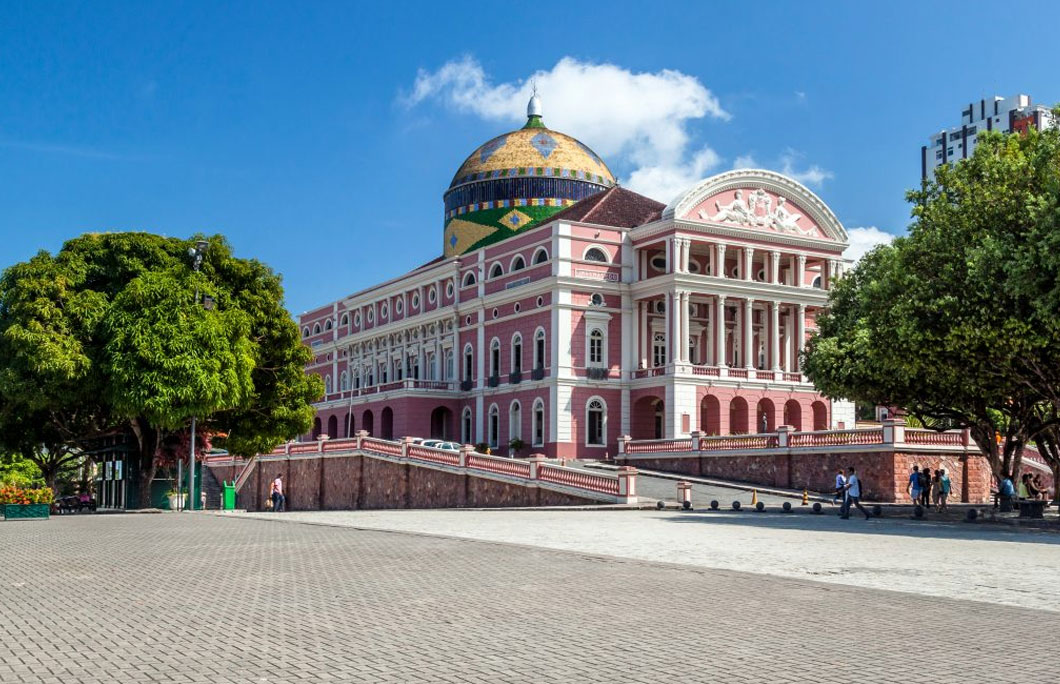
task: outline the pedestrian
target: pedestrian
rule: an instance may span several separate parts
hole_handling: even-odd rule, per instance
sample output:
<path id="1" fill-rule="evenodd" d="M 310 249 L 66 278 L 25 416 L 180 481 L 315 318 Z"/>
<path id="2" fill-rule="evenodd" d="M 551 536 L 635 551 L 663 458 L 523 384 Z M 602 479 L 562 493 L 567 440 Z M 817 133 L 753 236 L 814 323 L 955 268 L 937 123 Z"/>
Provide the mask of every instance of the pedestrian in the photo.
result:
<path id="1" fill-rule="evenodd" d="M 941 481 L 942 469 L 935 469 L 932 481 L 932 503 L 937 510 L 939 510 L 941 494 Z"/>
<path id="2" fill-rule="evenodd" d="M 1030 498 L 1030 494 L 1027 482 L 1028 480 L 1029 474 L 1025 473 L 1021 475 L 1020 482 L 1018 489 L 1018 499 L 1025 500 Z"/>
<path id="3" fill-rule="evenodd" d="M 938 510 L 939 512 L 947 510 L 947 501 L 950 494 L 952 485 L 951 481 L 944 468 L 940 471 L 939 490 L 939 505 Z"/>
<path id="4" fill-rule="evenodd" d="M 931 475 L 930 467 L 926 466 L 921 469 L 920 478 L 921 498 L 919 502 L 922 506 L 926 507 L 930 505 Z"/>
<path id="5" fill-rule="evenodd" d="M 285 506 L 285 497 L 283 491 L 282 475 L 278 475 L 272 483 L 271 490 L 271 495 L 274 512 L 280 512 L 284 510 Z"/>
<path id="6" fill-rule="evenodd" d="M 1027 486 L 1029 497 L 1036 500 L 1043 498 L 1043 492 L 1041 487 L 1039 487 L 1040 482 L 1040 476 L 1036 476 L 1029 474 L 1027 476 Z"/>
<path id="7" fill-rule="evenodd" d="M 841 503 L 845 497 L 846 483 L 846 478 L 843 472 L 842 468 L 838 468 L 835 477 L 835 490 L 832 504 L 835 505 L 837 501 Z"/>
<path id="8" fill-rule="evenodd" d="M 919 465 L 913 465 L 912 472 L 909 477 L 909 481 L 907 485 L 907 494 L 908 492 L 914 505 L 920 500 L 921 494 Z"/>
<path id="9" fill-rule="evenodd" d="M 846 480 L 845 491 L 846 494 L 840 516 L 843 519 L 849 519 L 850 509 L 852 505 L 865 515 L 865 519 L 869 520 L 871 517 L 868 511 L 860 504 L 861 492 L 861 484 L 857 476 L 853 467 L 849 467 Z"/>
<path id="10" fill-rule="evenodd" d="M 1035 488 L 1039 493 L 1039 498 L 1045 500 L 1049 500 L 1049 492 L 1040 473 L 1037 473 L 1033 478 L 1033 483 Z"/>

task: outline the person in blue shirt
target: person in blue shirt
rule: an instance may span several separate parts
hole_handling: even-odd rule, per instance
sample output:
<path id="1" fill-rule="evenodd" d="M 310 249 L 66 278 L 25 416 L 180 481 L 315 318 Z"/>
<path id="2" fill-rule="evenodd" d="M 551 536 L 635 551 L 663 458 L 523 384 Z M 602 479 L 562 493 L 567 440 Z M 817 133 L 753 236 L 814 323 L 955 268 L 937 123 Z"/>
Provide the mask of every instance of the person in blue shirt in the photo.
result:
<path id="1" fill-rule="evenodd" d="M 950 479 L 944 468 L 940 471 L 939 486 L 939 504 L 938 509 L 940 512 L 947 510 L 947 501 L 951 491 L 952 485 Z"/>
<path id="2" fill-rule="evenodd" d="M 920 501 L 921 495 L 921 479 L 918 465 L 913 465 L 907 486 L 907 492 L 911 496 L 911 500 L 914 505 Z"/>
<path id="3" fill-rule="evenodd" d="M 833 506 L 837 501 L 841 501 L 845 498 L 846 484 L 847 480 L 841 467 L 836 471 L 835 480 L 835 488 L 833 500 Z"/>

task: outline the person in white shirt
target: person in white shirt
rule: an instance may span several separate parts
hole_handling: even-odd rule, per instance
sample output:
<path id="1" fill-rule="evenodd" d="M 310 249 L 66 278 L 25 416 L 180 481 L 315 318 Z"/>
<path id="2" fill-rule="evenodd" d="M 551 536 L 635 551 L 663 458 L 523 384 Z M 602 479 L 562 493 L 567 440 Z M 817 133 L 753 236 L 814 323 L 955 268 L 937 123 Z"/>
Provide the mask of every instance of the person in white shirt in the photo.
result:
<path id="1" fill-rule="evenodd" d="M 871 517 L 870 513 L 860 504 L 861 492 L 861 483 L 856 475 L 854 467 L 849 467 L 846 480 L 845 491 L 846 495 L 844 501 L 841 511 L 841 519 L 849 519 L 851 505 L 856 506 L 865 516 L 868 521 Z"/>

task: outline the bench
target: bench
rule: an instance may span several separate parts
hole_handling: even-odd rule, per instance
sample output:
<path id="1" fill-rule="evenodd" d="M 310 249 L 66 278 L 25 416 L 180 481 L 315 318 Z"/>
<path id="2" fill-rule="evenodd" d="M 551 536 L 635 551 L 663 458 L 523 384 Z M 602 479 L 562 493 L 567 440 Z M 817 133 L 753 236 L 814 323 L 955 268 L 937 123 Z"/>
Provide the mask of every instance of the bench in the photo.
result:
<path id="1" fill-rule="evenodd" d="M 1048 502 L 1044 500 L 1026 499 L 1018 499 L 1019 514 L 1019 518 L 1040 519 L 1044 519 L 1044 511 Z"/>

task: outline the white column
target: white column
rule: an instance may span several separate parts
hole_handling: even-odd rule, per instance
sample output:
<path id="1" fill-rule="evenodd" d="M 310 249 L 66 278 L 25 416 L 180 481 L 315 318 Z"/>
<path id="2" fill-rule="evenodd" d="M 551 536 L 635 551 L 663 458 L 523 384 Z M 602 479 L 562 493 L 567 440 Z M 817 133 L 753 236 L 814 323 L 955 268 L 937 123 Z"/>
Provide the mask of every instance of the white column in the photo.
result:
<path id="1" fill-rule="evenodd" d="M 791 361 L 792 335 L 792 314 L 790 309 L 783 315 L 786 323 L 783 339 L 784 344 L 782 366 L 784 371 L 791 372 L 792 368 Z"/>
<path id="2" fill-rule="evenodd" d="M 718 244 L 716 247 L 716 253 L 717 255 L 715 267 L 715 275 L 722 278 L 726 277 L 725 268 L 726 245 L 722 244 Z"/>
<path id="3" fill-rule="evenodd" d="M 641 299 L 637 304 L 638 308 L 639 329 L 638 330 L 638 343 L 640 364 L 646 368 L 650 366 L 651 354 L 651 344 L 650 335 L 648 327 L 647 303 Z"/>
<path id="4" fill-rule="evenodd" d="M 683 241 L 684 248 L 683 253 L 683 268 L 685 273 L 689 273 L 690 253 L 691 243 L 691 239 L 686 238 Z"/>
<path id="5" fill-rule="evenodd" d="M 673 361 L 672 327 L 673 311 L 673 299 L 668 293 L 664 299 L 664 328 L 666 339 L 665 348 L 667 357 L 665 362 L 670 363 Z"/>
<path id="6" fill-rule="evenodd" d="M 689 362 L 689 342 L 690 330 L 689 303 L 690 293 L 686 291 L 680 292 L 681 302 L 680 316 L 681 326 L 679 341 L 681 352 L 680 357 L 681 361 L 685 363 Z"/>
<path id="7" fill-rule="evenodd" d="M 797 287 L 804 287 L 805 277 L 806 255 L 798 255 L 797 257 L 796 280 L 794 284 Z"/>
<path id="8" fill-rule="evenodd" d="M 744 324 L 743 337 L 744 341 L 743 346 L 744 362 L 744 366 L 749 369 L 754 367 L 753 332 L 753 299 L 745 299 Z"/>
<path id="9" fill-rule="evenodd" d="M 801 355 L 805 342 L 805 328 L 806 306 L 799 303 L 798 308 L 796 326 L 797 333 L 796 344 L 796 356 L 797 370 L 801 372 Z"/>
<path id="10" fill-rule="evenodd" d="M 774 284 L 779 284 L 779 269 L 781 254 L 774 250 L 771 254 L 771 267 L 770 282 Z"/>
<path id="11" fill-rule="evenodd" d="M 774 371 L 780 371 L 780 336 L 779 321 L 780 303 L 774 300 L 771 304 L 771 366 Z"/>
<path id="12" fill-rule="evenodd" d="M 674 238 L 671 237 L 667 239 L 665 243 L 666 267 L 666 273 L 671 273 L 675 272 L 674 255 Z"/>
<path id="13" fill-rule="evenodd" d="M 742 275 L 744 280 L 753 280 L 753 263 L 754 249 L 749 247 L 744 247 L 743 251 L 744 255 L 744 267 Z"/>
<path id="14" fill-rule="evenodd" d="M 725 313 L 725 308 L 726 298 L 723 296 L 718 296 L 716 302 L 714 320 L 715 344 L 716 348 L 715 365 L 722 367 L 726 367 L 725 332 L 726 334 Z"/>

